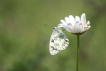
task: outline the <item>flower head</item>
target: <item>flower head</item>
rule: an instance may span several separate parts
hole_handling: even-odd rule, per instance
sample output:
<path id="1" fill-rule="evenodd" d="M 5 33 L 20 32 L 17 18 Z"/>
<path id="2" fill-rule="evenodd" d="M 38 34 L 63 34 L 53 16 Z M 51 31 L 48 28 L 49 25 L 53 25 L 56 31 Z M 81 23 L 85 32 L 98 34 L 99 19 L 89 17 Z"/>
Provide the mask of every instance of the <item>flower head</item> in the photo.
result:
<path id="1" fill-rule="evenodd" d="M 62 23 L 58 25 L 58 27 L 62 27 L 67 30 L 67 31 L 72 33 L 75 34 L 81 34 L 87 31 L 91 26 L 90 27 L 90 22 L 88 20 L 86 23 L 86 16 L 84 12 L 81 16 L 81 19 L 79 16 L 75 16 L 75 18 L 71 15 L 68 16 L 70 17 L 65 17 L 65 20 L 60 20 Z"/>

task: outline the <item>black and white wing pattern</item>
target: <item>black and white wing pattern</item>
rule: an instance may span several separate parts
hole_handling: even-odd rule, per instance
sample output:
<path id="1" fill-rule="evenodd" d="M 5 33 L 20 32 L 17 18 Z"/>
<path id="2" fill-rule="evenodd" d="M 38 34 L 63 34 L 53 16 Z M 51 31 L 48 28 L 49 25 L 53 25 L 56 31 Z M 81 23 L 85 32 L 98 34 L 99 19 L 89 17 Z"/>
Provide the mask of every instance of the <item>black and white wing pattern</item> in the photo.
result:
<path id="1" fill-rule="evenodd" d="M 62 31 L 59 27 L 53 27 L 53 31 L 54 30 L 52 34 L 50 39 L 49 50 L 51 55 L 55 55 L 55 54 L 59 53 L 59 51 L 66 49 L 66 48 L 69 44 L 69 41 L 67 37 Z"/>

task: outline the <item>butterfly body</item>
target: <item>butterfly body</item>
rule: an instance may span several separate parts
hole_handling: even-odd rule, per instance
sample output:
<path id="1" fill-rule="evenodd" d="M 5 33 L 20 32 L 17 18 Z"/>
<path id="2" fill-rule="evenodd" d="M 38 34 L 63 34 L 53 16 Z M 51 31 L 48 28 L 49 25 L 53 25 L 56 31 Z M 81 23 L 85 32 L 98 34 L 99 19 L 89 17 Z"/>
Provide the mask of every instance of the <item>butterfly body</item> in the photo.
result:
<path id="1" fill-rule="evenodd" d="M 59 51 L 66 49 L 66 48 L 69 44 L 69 41 L 67 37 L 62 31 L 59 27 L 53 27 L 53 32 L 50 39 L 49 50 L 51 55 L 55 55 L 55 54 L 59 53 Z"/>

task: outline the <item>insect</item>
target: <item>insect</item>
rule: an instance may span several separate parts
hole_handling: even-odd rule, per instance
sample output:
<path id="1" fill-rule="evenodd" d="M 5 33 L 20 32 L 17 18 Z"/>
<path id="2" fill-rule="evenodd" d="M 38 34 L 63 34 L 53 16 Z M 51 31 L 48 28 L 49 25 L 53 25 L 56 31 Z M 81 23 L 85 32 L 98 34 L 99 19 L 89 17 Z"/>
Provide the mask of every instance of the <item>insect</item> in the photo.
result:
<path id="1" fill-rule="evenodd" d="M 69 44 L 69 41 L 67 37 L 62 31 L 59 27 L 53 27 L 53 32 L 50 39 L 49 50 L 51 55 L 57 55 L 55 54 L 59 53 L 59 51 L 66 49 L 66 48 Z"/>

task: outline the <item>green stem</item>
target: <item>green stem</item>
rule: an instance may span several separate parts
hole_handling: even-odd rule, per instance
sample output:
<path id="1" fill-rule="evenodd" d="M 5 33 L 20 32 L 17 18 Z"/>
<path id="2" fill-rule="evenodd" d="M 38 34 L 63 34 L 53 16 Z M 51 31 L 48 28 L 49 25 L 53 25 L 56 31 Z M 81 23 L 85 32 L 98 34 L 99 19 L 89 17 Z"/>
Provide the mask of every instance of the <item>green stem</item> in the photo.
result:
<path id="1" fill-rule="evenodd" d="M 79 38 L 80 35 L 77 35 L 77 56 L 76 67 L 76 71 L 78 71 L 78 67 L 79 59 L 79 43 L 80 45 L 79 41 L 80 43 Z"/>

